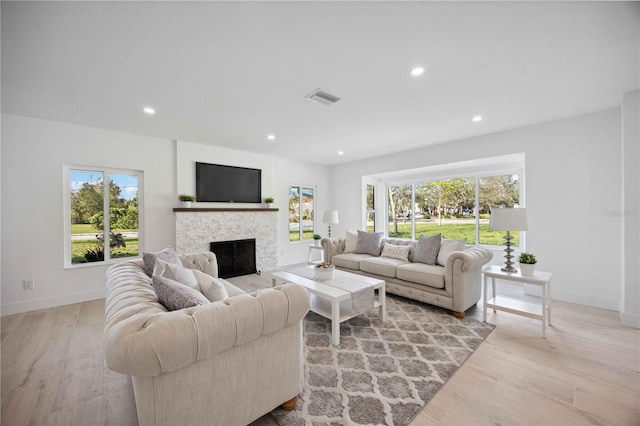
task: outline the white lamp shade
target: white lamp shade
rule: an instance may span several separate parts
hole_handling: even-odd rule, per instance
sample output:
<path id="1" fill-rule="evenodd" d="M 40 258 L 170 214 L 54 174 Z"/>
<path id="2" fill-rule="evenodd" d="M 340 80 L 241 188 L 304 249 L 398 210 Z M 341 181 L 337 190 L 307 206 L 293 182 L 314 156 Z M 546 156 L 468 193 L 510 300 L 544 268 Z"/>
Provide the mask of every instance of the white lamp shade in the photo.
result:
<path id="1" fill-rule="evenodd" d="M 526 231 L 528 227 L 527 224 L 526 209 L 522 208 L 493 208 L 491 211 L 490 228 L 491 230 L 504 231 Z"/>
<path id="2" fill-rule="evenodd" d="M 335 224 L 339 223 L 338 212 L 334 210 L 328 210 L 323 212 L 323 216 L 322 221 L 323 223 L 334 224 Z"/>

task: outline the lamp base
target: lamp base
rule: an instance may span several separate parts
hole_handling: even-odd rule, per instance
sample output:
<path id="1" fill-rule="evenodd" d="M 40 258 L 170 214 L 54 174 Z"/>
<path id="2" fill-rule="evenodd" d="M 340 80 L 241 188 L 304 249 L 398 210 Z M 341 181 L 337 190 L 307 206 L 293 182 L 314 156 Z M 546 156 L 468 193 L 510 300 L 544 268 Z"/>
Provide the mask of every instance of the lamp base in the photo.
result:
<path id="1" fill-rule="evenodd" d="M 508 230 L 504 238 L 506 247 L 504 251 L 506 253 L 504 257 L 506 259 L 505 266 L 501 268 L 501 271 L 509 273 L 514 273 L 519 271 L 513 267 L 515 263 L 510 260 L 514 258 L 513 254 L 512 256 L 513 250 L 511 247 L 511 243 L 512 237 Z"/>

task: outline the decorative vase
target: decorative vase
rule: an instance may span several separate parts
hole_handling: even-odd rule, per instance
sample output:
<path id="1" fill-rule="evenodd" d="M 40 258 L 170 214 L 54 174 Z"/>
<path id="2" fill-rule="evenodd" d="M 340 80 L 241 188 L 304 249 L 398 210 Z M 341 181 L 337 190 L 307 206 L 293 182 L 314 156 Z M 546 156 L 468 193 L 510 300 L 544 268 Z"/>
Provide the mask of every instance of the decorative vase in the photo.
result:
<path id="1" fill-rule="evenodd" d="M 318 280 L 328 280 L 333 279 L 334 275 L 335 268 L 324 268 L 320 267 L 322 268 L 315 268 L 314 277 Z"/>
<path id="2" fill-rule="evenodd" d="M 526 264 L 520 263 L 520 265 L 521 275 L 526 276 L 533 276 L 535 272 L 535 264 Z"/>
<path id="3" fill-rule="evenodd" d="M 192 204 L 192 202 L 190 201 L 182 201 L 182 206 L 185 208 L 191 208 Z"/>

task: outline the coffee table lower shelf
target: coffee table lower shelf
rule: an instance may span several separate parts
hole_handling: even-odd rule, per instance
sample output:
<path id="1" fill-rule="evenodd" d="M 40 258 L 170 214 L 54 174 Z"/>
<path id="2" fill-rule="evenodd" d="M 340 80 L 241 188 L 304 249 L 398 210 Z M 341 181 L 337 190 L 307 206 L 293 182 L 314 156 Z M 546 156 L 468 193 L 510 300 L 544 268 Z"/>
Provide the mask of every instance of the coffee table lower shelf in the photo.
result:
<path id="1" fill-rule="evenodd" d="M 340 323 L 365 313 L 361 311 L 353 311 L 351 292 L 330 285 L 331 281 L 347 282 L 353 280 L 366 283 L 377 292 L 377 296 L 374 300 L 374 307 L 379 309 L 379 316 L 382 321 L 386 321 L 386 304 L 385 281 L 350 273 L 345 271 L 336 270 L 334 280 L 322 281 L 306 278 L 287 271 L 272 272 L 272 285 L 288 282 L 296 283 L 304 286 L 310 294 L 310 310 L 322 316 L 331 320 L 331 343 L 338 346 L 340 342 Z"/>
<path id="2" fill-rule="evenodd" d="M 325 299 L 319 297 L 313 294 L 310 294 L 310 310 L 328 319 L 332 319 L 332 303 Z M 339 322 L 341 323 L 362 314 L 362 312 L 354 312 L 351 305 L 351 300 L 343 300 L 339 305 Z M 382 307 L 382 303 L 374 300 L 374 308 L 378 308 Z"/>

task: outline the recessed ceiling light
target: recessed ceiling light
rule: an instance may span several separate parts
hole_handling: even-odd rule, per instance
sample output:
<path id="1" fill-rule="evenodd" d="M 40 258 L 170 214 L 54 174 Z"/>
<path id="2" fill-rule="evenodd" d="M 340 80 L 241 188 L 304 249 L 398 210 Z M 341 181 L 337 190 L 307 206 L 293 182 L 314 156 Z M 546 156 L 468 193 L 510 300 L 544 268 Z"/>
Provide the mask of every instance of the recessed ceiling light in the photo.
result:
<path id="1" fill-rule="evenodd" d="M 338 151 L 338 155 L 344 155 L 344 151 Z"/>
<path id="2" fill-rule="evenodd" d="M 479 122 L 483 120 L 483 117 L 481 116 L 474 116 L 472 119 L 473 122 Z"/>
<path id="3" fill-rule="evenodd" d="M 147 114 L 151 115 L 155 114 L 155 109 L 151 107 L 144 107 L 143 111 Z"/>
<path id="4" fill-rule="evenodd" d="M 411 70 L 411 75 L 415 76 L 419 76 L 423 74 L 425 70 L 423 67 L 416 67 Z"/>
<path id="5" fill-rule="evenodd" d="M 276 139 L 275 135 L 271 134 L 269 134 L 268 136 L 267 134 L 267 139 L 270 140 L 274 140 Z"/>

